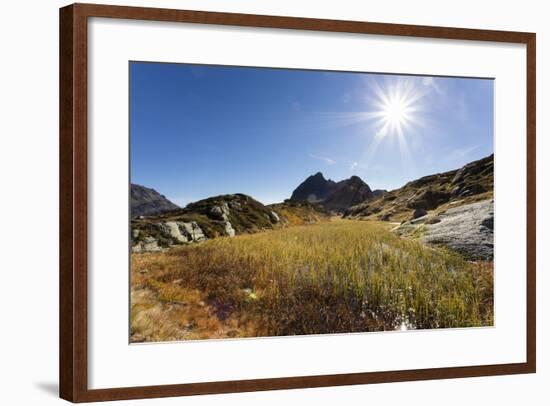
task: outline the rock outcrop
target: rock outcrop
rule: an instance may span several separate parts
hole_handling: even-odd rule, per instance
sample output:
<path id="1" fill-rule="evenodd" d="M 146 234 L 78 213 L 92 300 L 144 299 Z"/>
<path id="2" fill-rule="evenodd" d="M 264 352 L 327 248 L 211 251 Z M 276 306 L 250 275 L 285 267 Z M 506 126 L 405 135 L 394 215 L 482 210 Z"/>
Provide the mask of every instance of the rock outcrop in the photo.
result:
<path id="1" fill-rule="evenodd" d="M 146 228 L 132 230 L 132 252 L 144 252 L 157 251 L 171 246 L 176 245 L 205 241 L 206 237 L 199 225 L 195 222 L 167 221 L 168 222 L 148 223 Z"/>
<path id="2" fill-rule="evenodd" d="M 219 204 L 221 205 L 217 205 L 213 206 L 210 210 L 210 213 L 215 219 L 222 220 L 226 222 L 228 221 L 229 209 L 227 202 L 223 202 Z M 236 204 L 234 202 L 234 206 L 236 210 L 238 210 L 242 209 L 242 206 L 237 201 Z"/>
<path id="3" fill-rule="evenodd" d="M 274 211 L 271 211 L 271 216 L 275 222 L 275 223 L 279 223 L 280 222 L 280 218 L 278 214 Z"/>
<path id="4" fill-rule="evenodd" d="M 132 246 L 132 252 L 136 253 L 145 252 L 152 252 L 161 251 L 162 248 L 158 246 L 158 241 L 152 237 L 148 236 L 143 238 L 143 241 L 141 241 Z"/>
<path id="5" fill-rule="evenodd" d="M 494 204 L 492 199 L 450 208 L 438 214 L 432 215 L 427 215 L 405 222 L 393 230 L 399 234 L 405 236 L 416 236 L 426 243 L 436 245 L 442 245 L 461 254 L 469 260 L 493 260 L 493 244 Z"/>
<path id="6" fill-rule="evenodd" d="M 231 224 L 229 221 L 226 221 L 225 226 L 225 231 L 229 237 L 234 237 L 236 233 Z"/>

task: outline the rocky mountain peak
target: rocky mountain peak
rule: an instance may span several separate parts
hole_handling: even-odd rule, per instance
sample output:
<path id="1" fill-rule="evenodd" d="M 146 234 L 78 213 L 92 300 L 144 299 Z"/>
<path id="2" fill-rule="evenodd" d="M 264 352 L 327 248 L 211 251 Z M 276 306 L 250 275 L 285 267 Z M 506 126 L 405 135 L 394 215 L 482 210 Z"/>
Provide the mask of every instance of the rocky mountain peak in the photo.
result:
<path id="1" fill-rule="evenodd" d="M 310 176 L 296 188 L 292 194 L 291 199 L 295 200 L 319 203 L 328 210 L 338 211 L 342 211 L 351 206 L 362 202 L 375 196 L 369 186 L 359 177 L 355 175 L 347 179 L 337 182 L 330 180 L 326 180 L 320 171 L 315 174 Z"/>
<path id="2" fill-rule="evenodd" d="M 359 176 L 353 175 L 346 181 L 350 184 L 360 185 L 364 185 L 368 186 Z"/>
<path id="3" fill-rule="evenodd" d="M 310 176 L 297 187 L 292 194 L 291 199 L 293 200 L 306 201 L 312 203 L 323 201 L 327 197 L 335 183 L 332 181 L 326 179 L 320 171 L 315 174 Z"/>

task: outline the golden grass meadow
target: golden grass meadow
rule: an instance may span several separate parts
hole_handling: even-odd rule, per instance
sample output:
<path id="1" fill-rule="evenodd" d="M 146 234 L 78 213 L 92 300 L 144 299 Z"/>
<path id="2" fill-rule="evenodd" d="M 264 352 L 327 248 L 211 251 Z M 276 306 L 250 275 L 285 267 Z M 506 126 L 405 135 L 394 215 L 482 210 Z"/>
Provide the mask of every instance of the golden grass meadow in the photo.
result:
<path id="1" fill-rule="evenodd" d="M 416 240 L 401 238 L 390 230 L 393 225 L 387 222 L 350 220 L 333 217 L 330 221 L 235 236 L 212 239 L 202 243 L 178 246 L 165 251 L 131 254 L 131 342 L 154 342 L 161 341 L 272 336 L 485 326 L 493 325 L 493 263 L 485 261 L 467 261 L 461 256 L 444 248 L 430 247 Z"/>

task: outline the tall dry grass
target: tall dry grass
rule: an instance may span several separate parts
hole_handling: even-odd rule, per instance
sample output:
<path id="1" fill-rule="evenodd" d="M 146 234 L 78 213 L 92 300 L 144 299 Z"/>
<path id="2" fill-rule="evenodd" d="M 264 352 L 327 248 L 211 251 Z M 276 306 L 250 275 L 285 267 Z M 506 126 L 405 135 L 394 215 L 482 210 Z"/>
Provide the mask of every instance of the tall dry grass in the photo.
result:
<path id="1" fill-rule="evenodd" d="M 149 300 L 132 302 L 132 336 L 135 341 L 158 341 L 174 339 L 265 336 L 459 327 L 487 326 L 493 324 L 493 275 L 491 263 L 472 263 L 451 252 L 427 247 L 416 241 L 402 239 L 388 231 L 388 225 L 384 223 L 342 220 L 312 225 L 292 227 L 258 234 L 216 239 L 207 242 L 162 253 L 134 255 L 132 261 L 132 292 L 148 292 Z M 145 305 L 158 309 L 151 317 L 139 317 Z M 177 315 L 165 320 L 158 320 L 163 313 L 177 311 Z M 169 331 L 154 335 L 155 328 Z"/>

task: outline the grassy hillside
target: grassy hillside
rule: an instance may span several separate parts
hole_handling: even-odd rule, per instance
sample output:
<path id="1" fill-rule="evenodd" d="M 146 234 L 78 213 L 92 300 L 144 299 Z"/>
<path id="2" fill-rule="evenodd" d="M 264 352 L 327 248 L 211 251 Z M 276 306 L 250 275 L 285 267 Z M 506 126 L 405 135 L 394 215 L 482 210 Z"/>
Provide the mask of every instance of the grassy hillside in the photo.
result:
<path id="1" fill-rule="evenodd" d="M 377 199 L 368 201 L 352 207 L 345 211 L 344 216 L 350 218 L 375 219 L 401 222 L 413 218 L 415 210 L 425 211 L 427 212 L 437 210 L 441 211 L 453 206 L 472 203 L 478 201 L 493 198 L 493 155 L 480 160 L 472 162 L 459 169 L 424 177 L 410 182 L 398 189 L 389 192 Z"/>
<path id="2" fill-rule="evenodd" d="M 320 205 L 311 203 L 292 200 L 289 199 L 282 203 L 268 205 L 267 207 L 276 212 L 280 217 L 284 226 L 291 226 L 311 224 L 318 222 L 329 220 L 329 215 Z"/>
<path id="3" fill-rule="evenodd" d="M 227 227 L 229 223 L 235 235 L 248 234 L 295 225 L 310 224 L 315 222 L 328 220 L 329 216 L 321 207 L 313 204 L 288 200 L 282 203 L 266 206 L 249 196 L 242 194 L 232 194 L 212 197 L 192 203 L 183 208 L 159 215 L 132 219 L 131 223 L 132 235 L 132 246 L 142 242 L 151 237 L 163 248 L 181 244 L 163 225 L 168 222 L 195 223 L 207 239 L 211 239 L 227 235 Z"/>
<path id="4" fill-rule="evenodd" d="M 231 337 L 275 336 L 287 335 L 390 330 L 400 329 L 485 326 L 493 324 L 493 288 L 492 263 L 467 262 L 458 255 L 441 249 L 428 248 L 416 241 L 402 239 L 389 231 L 387 223 L 346 220 L 336 220 L 305 226 L 288 227 L 261 233 L 213 239 L 200 244 L 182 246 L 168 251 L 132 255 L 131 280 L 131 342 Z"/>

